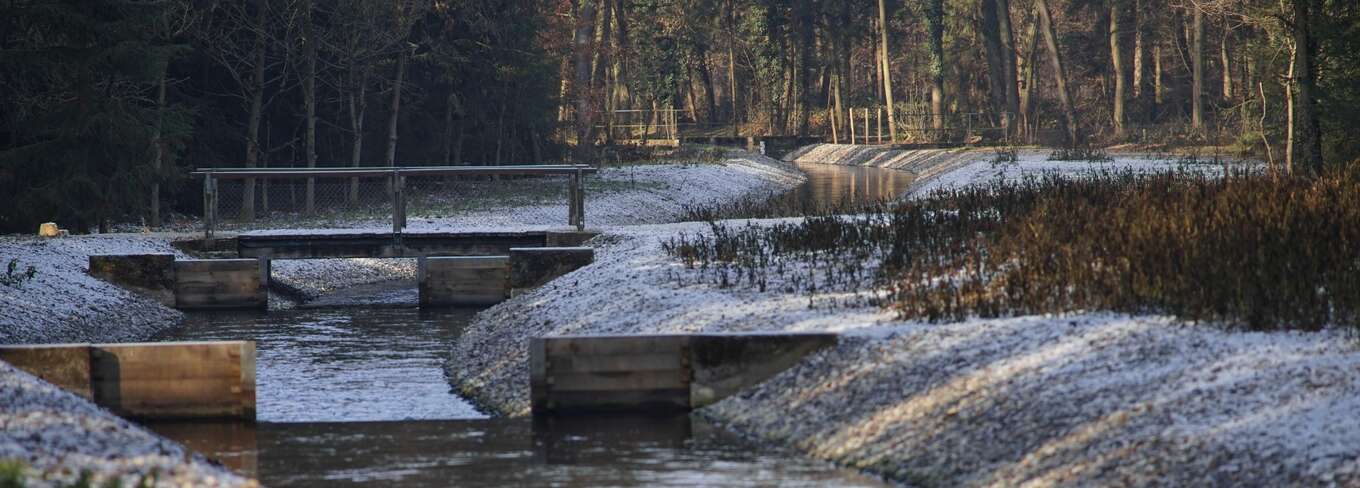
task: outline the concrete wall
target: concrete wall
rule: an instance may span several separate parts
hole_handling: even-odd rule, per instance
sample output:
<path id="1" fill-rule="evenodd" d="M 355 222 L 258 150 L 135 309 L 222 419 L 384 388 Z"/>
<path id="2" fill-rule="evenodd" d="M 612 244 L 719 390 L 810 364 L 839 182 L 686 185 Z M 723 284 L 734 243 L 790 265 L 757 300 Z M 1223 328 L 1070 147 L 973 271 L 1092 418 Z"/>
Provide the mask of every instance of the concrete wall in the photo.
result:
<path id="1" fill-rule="evenodd" d="M 420 306 L 486 306 L 504 301 L 509 295 L 509 256 L 457 256 L 419 258 L 417 275 Z"/>
<path id="2" fill-rule="evenodd" d="M 230 418 L 255 420 L 255 344 L 248 341 L 145 343 L 137 344 L 77 344 L 0 346 L 0 359 L 123 416 L 154 419 L 201 418 Z"/>
<path id="3" fill-rule="evenodd" d="M 618 411 L 653 411 L 683 410 L 705 406 L 758 383 L 793 365 L 812 352 L 834 344 L 837 335 L 828 333 L 780 333 L 776 334 L 704 334 L 567 336 L 535 338 L 530 344 L 531 392 L 532 409 L 536 413 Z"/>

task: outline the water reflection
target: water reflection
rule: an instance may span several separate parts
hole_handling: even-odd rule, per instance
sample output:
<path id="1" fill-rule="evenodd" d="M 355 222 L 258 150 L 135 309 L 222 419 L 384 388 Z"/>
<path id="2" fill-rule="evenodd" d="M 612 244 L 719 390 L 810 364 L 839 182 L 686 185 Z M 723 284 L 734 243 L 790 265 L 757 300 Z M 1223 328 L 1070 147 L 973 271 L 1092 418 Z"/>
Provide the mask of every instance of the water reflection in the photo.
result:
<path id="1" fill-rule="evenodd" d="M 820 208 L 837 205 L 841 206 L 866 204 L 897 199 L 908 190 L 915 181 L 915 175 L 909 172 L 882 168 L 805 163 L 792 163 L 806 174 L 808 178 L 807 183 L 778 198 L 794 203 L 797 208 Z"/>
<path id="2" fill-rule="evenodd" d="M 175 429 L 179 424 L 154 424 L 153 429 L 180 440 L 271 486 L 341 486 L 378 484 L 391 486 L 884 486 L 876 479 L 809 460 L 759 450 L 719 429 L 685 415 L 666 417 L 599 416 L 442 421 L 261 424 L 225 424 L 215 429 L 190 429 L 192 436 Z"/>
<path id="3" fill-rule="evenodd" d="M 161 340 L 254 340 L 257 344 L 257 416 L 261 422 L 302 422 L 454 419 L 485 417 L 451 390 L 443 371 L 447 349 L 477 311 L 464 309 L 424 310 L 412 308 L 351 308 L 303 309 L 263 312 L 199 312 L 188 314 L 184 326 Z"/>

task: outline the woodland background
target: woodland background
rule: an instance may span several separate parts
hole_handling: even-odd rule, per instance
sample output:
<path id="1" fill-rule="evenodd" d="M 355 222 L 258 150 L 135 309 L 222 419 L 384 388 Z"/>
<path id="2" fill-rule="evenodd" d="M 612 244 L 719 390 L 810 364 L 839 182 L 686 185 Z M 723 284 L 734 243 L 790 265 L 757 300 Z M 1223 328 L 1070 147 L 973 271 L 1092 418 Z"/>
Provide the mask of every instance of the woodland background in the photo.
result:
<path id="1" fill-rule="evenodd" d="M 153 228 L 176 213 L 197 214 L 201 193 L 187 173 L 196 167 L 501 164 L 599 160 L 597 145 L 614 142 L 607 127 L 623 109 L 653 126 L 669 113 L 688 130 L 715 135 L 832 135 L 844 139 L 850 113 L 871 113 L 898 142 L 924 142 L 965 121 L 1005 127 L 1006 138 L 991 136 L 981 142 L 1071 146 L 1133 143 L 1163 148 L 1216 146 L 1265 160 L 1283 172 L 1307 175 L 1360 157 L 1360 8 L 1355 0 L 313 0 L 0 0 L 0 232 L 32 232 L 40 221 L 57 221 L 82 233 L 115 222 L 142 222 Z"/>

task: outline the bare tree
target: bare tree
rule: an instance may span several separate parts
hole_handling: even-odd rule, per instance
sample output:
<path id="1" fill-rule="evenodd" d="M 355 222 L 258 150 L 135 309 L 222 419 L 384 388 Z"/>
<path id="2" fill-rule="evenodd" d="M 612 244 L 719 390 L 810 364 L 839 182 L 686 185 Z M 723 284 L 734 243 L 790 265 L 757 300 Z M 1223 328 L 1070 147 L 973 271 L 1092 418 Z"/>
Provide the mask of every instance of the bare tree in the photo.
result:
<path id="1" fill-rule="evenodd" d="M 888 50 L 889 45 L 887 15 L 884 0 L 878 0 L 878 10 L 880 46 L 880 58 L 879 62 L 882 70 L 883 89 L 887 106 L 888 124 L 891 142 L 897 143 L 897 133 L 895 119 L 895 106 L 891 78 L 891 65 L 889 61 Z"/>
<path id="2" fill-rule="evenodd" d="M 1069 146 L 1079 142 L 1079 129 L 1069 89 L 1067 76 L 1059 47 L 1050 9 L 1047 0 L 1035 0 L 1035 7 L 1040 30 L 1043 36 L 1048 52 L 1058 90 L 1057 94 L 1064 114 L 1064 126 Z"/>

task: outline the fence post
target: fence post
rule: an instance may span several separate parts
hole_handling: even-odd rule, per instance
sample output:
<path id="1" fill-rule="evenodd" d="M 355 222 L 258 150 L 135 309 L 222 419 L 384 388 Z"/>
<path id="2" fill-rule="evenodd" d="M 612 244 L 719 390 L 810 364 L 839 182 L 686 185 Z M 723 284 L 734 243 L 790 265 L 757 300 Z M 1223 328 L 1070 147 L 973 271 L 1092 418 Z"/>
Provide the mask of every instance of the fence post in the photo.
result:
<path id="1" fill-rule="evenodd" d="M 404 196 L 405 177 L 400 175 L 399 170 L 394 169 L 392 173 L 393 201 L 393 231 L 394 235 L 401 233 L 405 225 L 406 217 L 405 201 Z"/>
<path id="2" fill-rule="evenodd" d="M 583 215 L 583 200 L 582 196 L 583 192 L 581 176 L 581 170 L 578 168 L 571 176 L 569 184 L 569 192 L 568 196 L 569 200 L 568 211 L 569 225 L 573 226 L 580 230 L 584 230 Z"/>
<path id="3" fill-rule="evenodd" d="M 216 194 L 217 188 L 216 181 L 210 169 L 204 172 L 203 202 L 204 226 L 204 243 L 205 247 L 211 247 L 214 239 L 214 229 L 216 216 L 217 198 Z"/>

